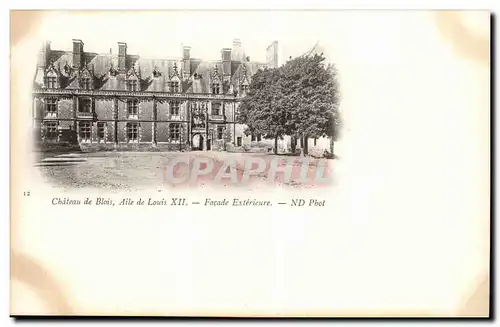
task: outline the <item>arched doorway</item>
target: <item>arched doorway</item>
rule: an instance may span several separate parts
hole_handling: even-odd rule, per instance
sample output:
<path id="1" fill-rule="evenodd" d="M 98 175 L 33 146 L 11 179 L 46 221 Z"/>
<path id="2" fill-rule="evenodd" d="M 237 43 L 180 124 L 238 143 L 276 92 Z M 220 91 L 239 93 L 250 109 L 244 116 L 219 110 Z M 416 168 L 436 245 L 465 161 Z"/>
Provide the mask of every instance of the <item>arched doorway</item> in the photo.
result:
<path id="1" fill-rule="evenodd" d="M 202 151 L 203 149 L 203 141 L 204 139 L 202 135 L 198 133 L 192 136 L 192 150 L 195 151 Z"/>

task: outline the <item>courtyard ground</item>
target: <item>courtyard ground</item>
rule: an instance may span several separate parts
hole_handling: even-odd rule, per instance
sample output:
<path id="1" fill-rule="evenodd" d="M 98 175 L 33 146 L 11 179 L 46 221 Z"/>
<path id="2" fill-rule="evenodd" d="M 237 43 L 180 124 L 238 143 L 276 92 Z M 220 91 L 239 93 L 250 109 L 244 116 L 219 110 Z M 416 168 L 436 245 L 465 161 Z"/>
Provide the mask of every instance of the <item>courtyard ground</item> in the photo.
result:
<path id="1" fill-rule="evenodd" d="M 300 157 L 293 157 L 280 155 L 249 153 L 233 153 L 208 151 L 206 152 L 111 152 L 77 153 L 45 155 L 34 164 L 46 182 L 57 188 L 97 188 L 110 191 L 131 191 L 177 187 L 189 187 L 215 184 L 217 174 L 223 165 L 230 160 L 236 163 L 238 180 L 242 178 L 246 160 L 252 157 L 257 157 L 264 160 L 265 168 L 263 172 L 250 174 L 248 183 L 234 183 L 228 178 L 220 180 L 221 186 L 244 187 L 261 187 L 265 185 L 277 185 L 283 187 L 303 187 L 324 186 L 325 182 L 318 183 L 314 180 L 320 163 L 317 159 L 311 159 L 304 165 Z M 209 173 L 199 177 L 194 181 L 177 184 L 172 183 L 167 174 L 167 168 L 174 159 L 181 159 L 192 162 L 196 158 L 210 160 L 214 163 L 213 168 Z M 189 173 L 190 168 L 186 165 L 179 164 L 174 171 L 174 176 L 182 176 Z M 276 176 L 271 180 L 269 173 L 271 162 L 275 159 L 279 159 Z M 323 176 L 331 176 L 334 160 L 325 160 L 321 164 L 328 163 Z M 302 164 L 307 167 L 307 181 L 299 178 Z M 291 165 L 291 177 L 288 181 L 283 179 L 283 172 Z M 201 169 L 206 169 L 206 165 L 202 164 Z"/>

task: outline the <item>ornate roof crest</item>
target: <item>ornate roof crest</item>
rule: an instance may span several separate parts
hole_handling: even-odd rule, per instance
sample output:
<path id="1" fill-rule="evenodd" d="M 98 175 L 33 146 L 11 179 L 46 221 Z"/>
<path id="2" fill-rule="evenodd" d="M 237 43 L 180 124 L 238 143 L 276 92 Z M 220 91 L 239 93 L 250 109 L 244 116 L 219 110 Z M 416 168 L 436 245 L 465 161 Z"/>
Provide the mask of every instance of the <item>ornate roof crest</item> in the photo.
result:
<path id="1" fill-rule="evenodd" d="M 135 76 L 138 79 L 140 79 L 140 74 L 138 73 L 139 69 L 138 62 L 131 67 L 127 73 L 127 77 L 128 79 Z M 136 67 L 137 65 L 137 69 Z"/>
<path id="2" fill-rule="evenodd" d="M 214 69 L 211 75 L 211 82 L 214 83 L 221 83 L 222 80 L 219 72 L 218 67 L 219 66 L 215 65 Z"/>
<path id="3" fill-rule="evenodd" d="M 119 73 L 117 69 L 114 66 L 113 62 L 111 62 L 111 66 L 109 70 L 110 77 L 111 76 L 116 77 Z"/>
<path id="4" fill-rule="evenodd" d="M 170 79 L 174 79 L 172 78 L 177 77 L 180 81 L 180 79 L 177 67 L 177 64 L 174 60 L 173 67 L 173 71 L 170 75 Z"/>
<path id="5" fill-rule="evenodd" d="M 248 79 L 246 66 L 244 63 L 242 66 L 242 77 L 239 84 L 247 86 L 249 85 L 249 81 Z"/>
<path id="6" fill-rule="evenodd" d="M 55 61 L 52 57 L 45 71 L 45 75 L 48 76 L 59 76 L 59 74 L 54 65 Z"/>
<path id="7" fill-rule="evenodd" d="M 87 61 L 85 58 L 85 62 L 80 71 L 80 74 L 81 78 L 91 78 L 93 75 L 91 71 L 90 71 L 88 67 Z"/>
<path id="8" fill-rule="evenodd" d="M 162 76 L 162 74 L 157 68 L 157 66 L 155 66 L 153 72 L 153 77 L 157 78 L 158 77 Z"/>

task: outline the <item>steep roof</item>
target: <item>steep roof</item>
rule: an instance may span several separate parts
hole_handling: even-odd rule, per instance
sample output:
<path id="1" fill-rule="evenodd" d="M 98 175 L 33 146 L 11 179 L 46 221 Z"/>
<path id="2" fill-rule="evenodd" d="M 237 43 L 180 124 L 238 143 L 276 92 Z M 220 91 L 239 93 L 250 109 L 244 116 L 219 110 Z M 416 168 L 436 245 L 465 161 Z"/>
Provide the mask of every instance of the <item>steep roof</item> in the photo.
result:
<path id="1" fill-rule="evenodd" d="M 156 84 L 166 84 L 170 79 L 174 72 L 174 64 L 177 68 L 177 73 L 182 81 L 182 91 L 188 93 L 210 93 L 210 77 L 216 66 L 220 73 L 222 68 L 222 61 L 205 61 L 200 59 L 192 58 L 188 61 L 190 65 L 189 70 L 191 74 L 184 76 L 183 72 L 188 71 L 184 65 L 184 61 L 180 58 L 143 58 L 138 55 L 126 55 L 125 70 L 127 73 L 134 67 L 137 74 L 142 80 L 155 79 Z M 89 52 L 85 52 L 83 56 L 82 61 L 95 76 L 105 81 L 95 88 L 102 89 L 111 89 L 111 86 L 105 82 L 106 78 L 109 74 L 110 68 L 118 69 L 118 55 L 106 54 L 100 54 Z M 234 60 L 233 55 L 231 62 L 231 74 L 228 82 L 223 89 L 224 93 L 230 93 L 232 87 L 237 89 L 243 79 L 243 66 L 245 67 L 248 80 L 258 69 L 266 67 L 266 63 L 256 62 L 247 62 L 241 53 L 237 53 L 238 60 Z M 68 67 L 73 67 L 73 52 L 69 51 L 65 51 L 51 50 L 48 61 L 52 63 L 57 71 L 63 71 Z M 159 90 L 152 85 L 146 84 L 142 90 L 147 91 Z"/>

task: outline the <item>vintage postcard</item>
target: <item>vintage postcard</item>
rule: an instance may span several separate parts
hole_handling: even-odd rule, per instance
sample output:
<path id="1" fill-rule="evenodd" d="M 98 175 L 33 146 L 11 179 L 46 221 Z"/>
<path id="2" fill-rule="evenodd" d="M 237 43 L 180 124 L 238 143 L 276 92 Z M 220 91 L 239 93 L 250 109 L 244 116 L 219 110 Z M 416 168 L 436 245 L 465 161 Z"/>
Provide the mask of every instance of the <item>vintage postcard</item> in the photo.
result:
<path id="1" fill-rule="evenodd" d="M 11 315 L 102 316 L 284 317 L 490 317 L 490 13 L 486 11 L 344 11 L 300 10 L 22 11 L 11 11 L 11 242 Z"/>

